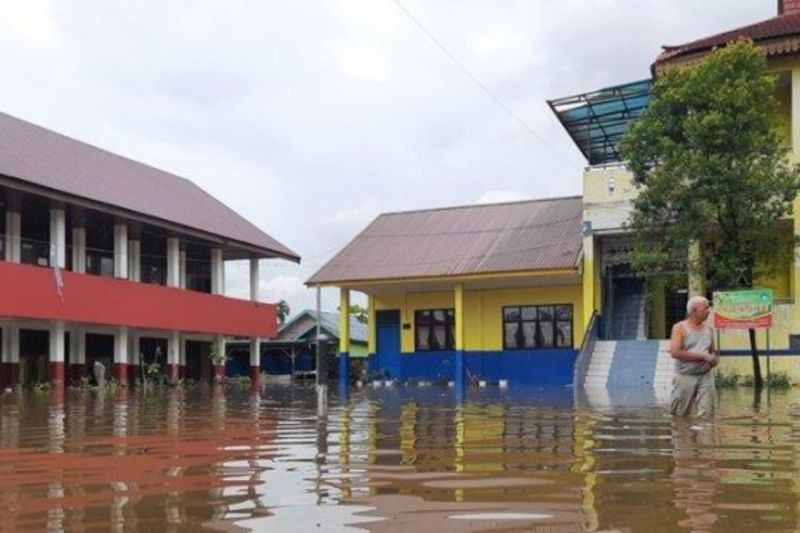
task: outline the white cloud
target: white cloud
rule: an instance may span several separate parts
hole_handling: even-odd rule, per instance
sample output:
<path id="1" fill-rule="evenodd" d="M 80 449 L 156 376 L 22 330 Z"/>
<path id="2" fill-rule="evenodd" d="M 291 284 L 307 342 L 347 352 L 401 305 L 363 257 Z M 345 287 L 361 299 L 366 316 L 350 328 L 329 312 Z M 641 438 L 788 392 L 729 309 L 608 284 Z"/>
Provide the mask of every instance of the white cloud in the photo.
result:
<path id="1" fill-rule="evenodd" d="M 366 225 L 380 213 L 380 203 L 373 199 L 365 199 L 356 206 L 337 210 L 324 223 L 336 227 L 354 227 Z"/>
<path id="2" fill-rule="evenodd" d="M 289 275 L 280 275 L 267 280 L 262 280 L 260 284 L 260 291 L 261 297 L 264 301 L 275 302 L 282 300 L 290 301 L 309 290 L 304 285 L 303 280 L 295 276 Z"/>
<path id="3" fill-rule="evenodd" d="M 519 201 L 533 198 L 530 194 L 516 191 L 506 190 L 490 190 L 492 191 L 487 191 L 482 194 L 475 200 L 474 204 L 484 204 Z"/>
<path id="4" fill-rule="evenodd" d="M 663 43 L 675 44 L 773 15 L 775 1 L 683 0 L 563 0 L 559 1 L 403 0 L 403 4 L 475 75 L 539 135 L 531 136 L 455 66 L 391 0 L 318 0 L 311 9 L 308 2 L 195 1 L 188 10 L 183 2 L 11 1 L 0 1 L 0 110 L 190 178 L 305 258 L 300 266 L 284 261 L 263 261 L 264 298 L 284 296 L 295 310 L 314 305 L 315 295 L 301 284 L 380 212 L 483 202 L 578 194 L 585 161 L 547 106 L 546 99 L 648 77 L 649 66 Z M 230 266 L 227 275 L 228 293 L 247 298 L 249 279 L 246 266 Z M 339 304 L 336 291 L 324 290 L 322 307 L 333 310 Z"/>
<path id="5" fill-rule="evenodd" d="M 56 29 L 51 13 L 51 6 L 49 0 L 33 0 L 17 1 L 5 0 L 0 2 L 0 30 L 14 37 L 18 45 L 23 45 L 19 40 L 24 40 L 24 45 L 53 46 L 57 41 Z M 10 40 L 6 40 L 6 44 L 11 44 Z"/>

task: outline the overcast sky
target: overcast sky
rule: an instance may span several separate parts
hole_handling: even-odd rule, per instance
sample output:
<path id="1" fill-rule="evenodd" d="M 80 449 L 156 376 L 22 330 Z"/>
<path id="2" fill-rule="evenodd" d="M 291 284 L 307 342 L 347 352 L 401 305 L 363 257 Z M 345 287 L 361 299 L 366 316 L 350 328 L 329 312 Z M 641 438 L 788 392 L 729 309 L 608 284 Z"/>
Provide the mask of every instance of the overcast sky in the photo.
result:
<path id="1" fill-rule="evenodd" d="M 314 295 L 302 283 L 380 212 L 474 203 L 580 194 L 584 161 L 547 106 L 545 100 L 649 77 L 649 66 L 664 44 L 677 44 L 775 15 L 777 0 L 399 0 L 460 63 L 535 132 L 531 134 L 509 115 L 443 53 L 393 0 L 128 1 L 110 0 L 0 0 L 0 110 L 190 179 L 304 257 L 301 267 L 281 260 L 262 263 L 262 300 L 288 299 L 294 313 L 314 304 Z M 229 294 L 247 297 L 247 266 L 233 263 L 227 269 Z M 322 306 L 333 311 L 339 302 L 335 293 L 327 293 Z"/>

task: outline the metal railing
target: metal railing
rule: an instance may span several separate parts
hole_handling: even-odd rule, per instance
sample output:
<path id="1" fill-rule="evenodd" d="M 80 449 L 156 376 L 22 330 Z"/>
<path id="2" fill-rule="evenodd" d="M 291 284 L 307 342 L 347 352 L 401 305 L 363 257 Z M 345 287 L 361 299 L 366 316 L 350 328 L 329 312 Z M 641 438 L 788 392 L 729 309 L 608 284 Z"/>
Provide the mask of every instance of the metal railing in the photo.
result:
<path id="1" fill-rule="evenodd" d="M 600 317 L 595 309 L 593 312 L 588 325 L 579 351 L 575 363 L 573 375 L 573 387 L 582 386 L 585 381 L 592 355 L 598 336 Z"/>

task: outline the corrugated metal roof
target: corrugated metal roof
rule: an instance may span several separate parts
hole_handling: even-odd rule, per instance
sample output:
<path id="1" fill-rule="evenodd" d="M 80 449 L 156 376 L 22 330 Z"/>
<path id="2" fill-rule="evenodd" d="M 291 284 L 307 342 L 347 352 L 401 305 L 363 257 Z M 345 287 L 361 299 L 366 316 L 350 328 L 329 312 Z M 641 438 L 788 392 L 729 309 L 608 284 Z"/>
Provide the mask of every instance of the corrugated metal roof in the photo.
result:
<path id="1" fill-rule="evenodd" d="M 582 249 L 582 201 L 580 197 L 561 198 L 485 205 L 478 205 L 382 214 L 306 282 L 310 285 L 350 281 L 460 275 L 480 273 L 576 268 Z"/>
<path id="2" fill-rule="evenodd" d="M 758 42 L 770 39 L 800 35 L 800 13 L 794 12 L 781 15 L 756 23 L 737 28 L 676 46 L 663 46 L 664 50 L 655 61 L 657 65 L 688 54 L 709 50 L 717 46 L 722 46 L 741 38 L 746 38 Z"/>
<path id="3" fill-rule="evenodd" d="M 261 230 L 189 180 L 134 161 L 5 114 L 0 112 L 0 174 L 41 187 L 123 209 L 248 245 L 262 250 L 269 255 L 276 255 L 300 261 L 297 254 Z"/>
<path id="4" fill-rule="evenodd" d="M 275 340 L 276 342 L 297 340 L 309 333 L 310 330 L 316 327 L 316 311 L 310 310 L 304 310 L 281 327 L 278 336 Z M 321 311 L 321 317 L 320 328 L 329 335 L 338 339 L 340 336 L 339 313 L 331 312 Z M 363 343 L 367 343 L 367 326 L 357 320 L 355 316 L 349 315 L 350 329 L 350 339 L 352 342 Z M 301 324 L 301 320 L 306 320 L 307 325 Z"/>

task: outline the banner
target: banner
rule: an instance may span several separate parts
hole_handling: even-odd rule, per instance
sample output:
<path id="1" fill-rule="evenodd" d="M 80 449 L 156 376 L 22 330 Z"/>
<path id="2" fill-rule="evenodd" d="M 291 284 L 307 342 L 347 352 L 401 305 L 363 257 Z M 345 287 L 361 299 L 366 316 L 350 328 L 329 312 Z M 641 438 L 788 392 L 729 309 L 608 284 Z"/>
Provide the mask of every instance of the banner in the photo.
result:
<path id="1" fill-rule="evenodd" d="M 715 292 L 713 296 L 714 326 L 718 329 L 747 329 L 772 328 L 772 319 L 773 293 L 772 289 L 758 289 L 735 291 Z"/>

